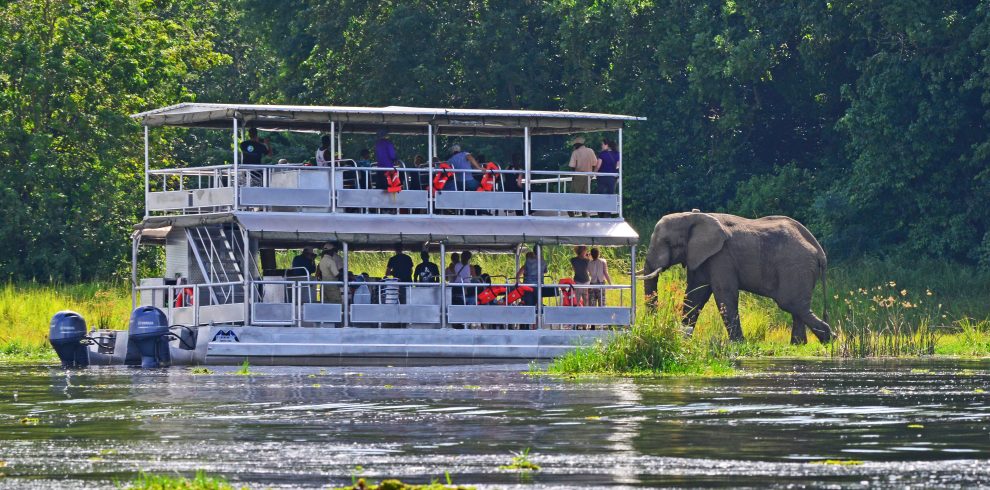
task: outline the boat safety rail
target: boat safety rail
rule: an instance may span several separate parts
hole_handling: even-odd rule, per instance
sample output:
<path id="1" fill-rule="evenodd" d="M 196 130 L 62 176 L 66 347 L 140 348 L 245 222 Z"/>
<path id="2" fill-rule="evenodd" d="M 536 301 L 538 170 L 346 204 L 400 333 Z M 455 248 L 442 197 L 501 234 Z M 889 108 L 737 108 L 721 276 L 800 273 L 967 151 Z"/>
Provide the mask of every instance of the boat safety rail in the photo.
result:
<path id="1" fill-rule="evenodd" d="M 154 306 L 163 310 L 172 324 L 195 325 L 205 325 L 213 323 L 234 323 L 244 321 L 244 284 L 240 282 L 225 282 L 223 283 L 160 285 L 139 285 L 134 288 L 138 306 Z"/>

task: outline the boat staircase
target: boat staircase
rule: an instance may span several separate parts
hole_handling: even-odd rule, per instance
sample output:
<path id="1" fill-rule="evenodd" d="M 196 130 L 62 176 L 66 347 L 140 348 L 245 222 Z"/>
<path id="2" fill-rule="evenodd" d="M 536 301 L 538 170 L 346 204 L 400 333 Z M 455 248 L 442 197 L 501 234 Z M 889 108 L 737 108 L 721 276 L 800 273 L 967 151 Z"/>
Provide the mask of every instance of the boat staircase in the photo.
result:
<path id="1" fill-rule="evenodd" d="M 252 258 L 247 261 L 250 270 L 244 271 L 244 245 L 241 231 L 237 225 L 225 224 L 223 225 L 210 225 L 186 228 L 187 239 L 199 273 L 200 282 L 206 284 L 215 284 L 244 283 L 246 274 L 252 280 L 260 277 L 257 264 Z M 216 305 L 241 303 L 245 301 L 243 287 L 211 287 L 202 292 L 206 297 L 200 300 Z"/>

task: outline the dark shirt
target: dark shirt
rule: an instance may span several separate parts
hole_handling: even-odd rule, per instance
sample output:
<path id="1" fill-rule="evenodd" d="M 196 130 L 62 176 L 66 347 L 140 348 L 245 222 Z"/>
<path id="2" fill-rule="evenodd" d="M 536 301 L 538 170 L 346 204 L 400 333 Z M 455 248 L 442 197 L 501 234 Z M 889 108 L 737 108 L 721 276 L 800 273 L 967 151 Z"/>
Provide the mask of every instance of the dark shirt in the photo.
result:
<path id="1" fill-rule="evenodd" d="M 439 269 L 437 265 L 431 262 L 422 262 L 415 267 L 414 276 L 418 282 L 435 282 L 439 281 Z"/>
<path id="2" fill-rule="evenodd" d="M 259 141 L 247 140 L 241 143 L 240 147 L 242 154 L 242 159 L 241 163 L 246 164 L 261 164 L 263 157 L 268 154 L 269 149 L 265 144 Z"/>
<path id="3" fill-rule="evenodd" d="M 600 153 L 599 156 L 602 162 L 599 172 L 604 173 L 617 173 L 618 164 L 620 159 L 619 153 L 613 150 L 608 150 Z"/>
<path id="4" fill-rule="evenodd" d="M 574 257 L 569 260 L 574 270 L 574 276 L 573 278 L 576 283 L 590 283 L 590 276 L 588 272 L 588 267 L 591 259 L 579 257 Z"/>
<path id="5" fill-rule="evenodd" d="M 315 259 L 309 259 L 301 254 L 294 257 L 292 263 L 292 269 L 305 268 L 310 275 L 314 274 L 316 270 L 316 266 Z M 300 271 L 296 270 L 289 273 L 291 274 L 296 273 L 296 274 Z"/>
<path id="6" fill-rule="evenodd" d="M 390 258 L 387 263 L 387 271 L 390 271 L 392 276 L 397 278 L 401 282 L 412 282 L 413 261 L 407 254 L 397 254 Z"/>
<path id="7" fill-rule="evenodd" d="M 385 138 L 380 138 L 375 145 L 375 156 L 377 160 L 377 168 L 394 168 L 397 157 L 396 150 L 392 142 Z"/>
<path id="8" fill-rule="evenodd" d="M 522 192 L 524 189 L 519 184 L 518 178 L 523 174 L 517 173 L 504 173 L 504 189 L 508 192 Z M 513 164 L 509 166 L 508 170 L 524 170 L 521 165 Z"/>

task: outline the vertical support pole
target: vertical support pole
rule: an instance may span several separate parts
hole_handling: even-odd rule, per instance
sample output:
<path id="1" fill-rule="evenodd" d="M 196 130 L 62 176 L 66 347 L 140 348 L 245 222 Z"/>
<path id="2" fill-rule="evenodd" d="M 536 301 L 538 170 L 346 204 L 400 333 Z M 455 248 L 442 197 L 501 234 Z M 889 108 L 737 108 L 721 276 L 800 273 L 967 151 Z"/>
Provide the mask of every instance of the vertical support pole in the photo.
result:
<path id="1" fill-rule="evenodd" d="M 243 291 L 245 307 L 244 318 L 244 326 L 250 325 L 251 307 L 254 300 L 253 279 L 251 272 L 250 261 L 254 259 L 251 254 L 250 240 L 248 232 L 246 228 L 241 225 L 240 229 L 243 246 L 242 255 L 243 253 L 242 268 Z"/>
<path id="2" fill-rule="evenodd" d="M 144 128 L 144 183 L 145 205 L 144 217 L 148 217 L 149 213 L 149 186 L 150 179 L 149 174 L 150 168 L 149 145 L 149 127 L 145 125 Z"/>
<path id="3" fill-rule="evenodd" d="M 139 249 L 141 235 L 138 232 L 132 240 L 132 260 L 131 267 L 132 285 L 131 292 L 132 306 L 131 305 L 132 312 L 136 307 L 136 300 L 138 283 L 137 268 L 137 257 Z M 151 297 L 154 297 L 153 293 Z"/>
<path id="4" fill-rule="evenodd" d="M 524 189 L 525 193 L 524 198 L 524 215 L 529 217 L 531 209 L 531 141 L 529 126 L 524 127 L 524 158 L 525 180 L 526 184 Z"/>
<path id="5" fill-rule="evenodd" d="M 334 137 L 335 129 L 335 122 L 331 120 L 330 127 L 331 137 L 330 148 L 331 152 L 330 173 L 330 190 L 331 212 L 336 213 L 336 160 L 335 135 Z"/>
<path id="6" fill-rule="evenodd" d="M 537 299 L 536 310 L 537 330 L 541 330 L 543 327 L 543 320 L 542 315 L 543 305 L 542 288 L 544 276 L 543 269 L 542 246 L 538 242 L 535 246 L 537 262 L 537 282 L 536 287 Z"/>
<path id="7" fill-rule="evenodd" d="M 428 151 L 427 155 L 428 167 L 427 182 L 428 180 L 428 214 L 432 215 L 434 211 L 434 199 L 433 176 L 434 169 L 433 168 L 433 153 L 434 149 L 433 138 L 433 131 L 432 124 L 428 124 Z"/>
<path id="8" fill-rule="evenodd" d="M 440 296 L 441 324 L 441 328 L 447 328 L 447 318 L 446 314 L 447 310 L 446 303 L 446 250 L 444 241 L 440 241 L 440 288 Z"/>
<path id="9" fill-rule="evenodd" d="M 335 159 L 343 159 L 342 142 L 342 133 L 343 123 L 337 129 L 337 139 L 336 152 L 337 152 L 334 156 Z"/>
<path id="10" fill-rule="evenodd" d="M 634 244 L 631 248 L 630 267 L 631 269 L 630 276 L 631 314 L 631 323 L 635 323 L 636 319 L 637 295 L 637 285 L 636 272 L 637 268 L 636 259 L 636 254 L 637 248 Z"/>
<path id="11" fill-rule="evenodd" d="M 238 121 L 235 115 L 233 119 L 233 172 L 230 178 L 232 179 L 233 197 L 233 205 L 234 211 L 238 211 L 239 193 L 239 169 L 238 146 Z"/>
<path id="12" fill-rule="evenodd" d="M 624 165 L 622 165 L 624 158 L 624 154 L 622 149 L 623 141 L 623 132 L 621 126 L 618 130 L 618 135 L 617 150 L 619 154 L 619 167 L 617 170 L 618 174 L 618 183 L 619 205 L 618 215 L 621 219 L 623 216 L 623 177 L 622 179 Z"/>
<path id="13" fill-rule="evenodd" d="M 342 242 L 343 248 L 343 271 L 342 275 L 343 283 L 343 298 L 342 311 L 343 325 L 345 328 L 349 327 L 349 304 L 350 300 L 349 295 L 349 246 L 348 242 Z"/>

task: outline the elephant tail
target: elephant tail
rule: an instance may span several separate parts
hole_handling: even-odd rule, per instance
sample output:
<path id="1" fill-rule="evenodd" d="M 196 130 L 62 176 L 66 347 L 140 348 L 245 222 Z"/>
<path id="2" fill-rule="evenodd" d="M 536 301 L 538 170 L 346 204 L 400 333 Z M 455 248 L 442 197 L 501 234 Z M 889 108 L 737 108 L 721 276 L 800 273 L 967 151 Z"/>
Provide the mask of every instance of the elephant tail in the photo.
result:
<path id="1" fill-rule="evenodd" d="M 827 268 L 825 260 L 820 260 L 819 264 L 822 282 L 823 311 L 823 320 L 826 324 L 830 324 L 827 309 L 828 299 L 827 283 L 826 279 L 827 273 Z"/>

